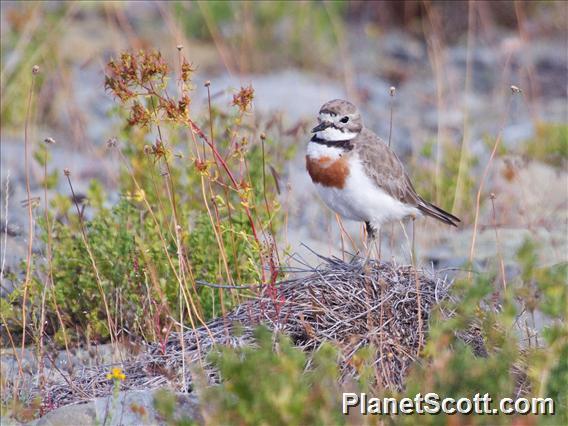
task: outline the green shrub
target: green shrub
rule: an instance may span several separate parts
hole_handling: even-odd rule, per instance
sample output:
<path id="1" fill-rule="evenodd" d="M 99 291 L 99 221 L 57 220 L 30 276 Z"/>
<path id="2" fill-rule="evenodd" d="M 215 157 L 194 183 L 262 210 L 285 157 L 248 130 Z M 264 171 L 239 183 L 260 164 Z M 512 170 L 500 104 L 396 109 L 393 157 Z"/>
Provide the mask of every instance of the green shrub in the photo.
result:
<path id="1" fill-rule="evenodd" d="M 234 283 L 266 283 L 277 278 L 277 264 L 266 259 L 277 259 L 277 245 L 267 243 L 282 224 L 276 183 L 268 169 L 273 168 L 278 174 L 283 161 L 294 152 L 283 135 L 260 136 L 256 127 L 250 125 L 248 116 L 254 96 L 253 87 L 245 87 L 235 94 L 232 107 L 197 118 L 189 114 L 191 66 L 184 58 L 180 76 L 173 76 L 159 52 L 126 53 L 109 62 L 105 86 L 116 97 L 119 107 L 114 113 L 124 121 L 117 138 L 109 140 L 109 155 L 117 156 L 122 166 L 117 193 L 121 199 L 113 207 L 106 207 L 106 197 L 99 182 L 92 181 L 85 200 L 76 200 L 64 194 L 51 195 L 49 217 L 38 216 L 39 236 L 46 245 L 51 244 L 52 259 L 46 259 L 48 251 L 36 259 L 35 276 L 29 292 L 28 324 L 38 324 L 44 304 L 48 321 L 48 332 L 57 336 L 67 327 L 76 335 L 105 340 L 124 330 L 149 340 L 163 339 L 173 325 L 172 319 L 196 326 L 232 307 L 244 293 L 199 286 L 199 281 Z M 2 312 L 17 334 L 21 332 L 22 288 L 1 304 Z M 176 77 L 182 88 L 176 101 L 168 92 L 166 81 Z M 49 166 L 49 147 L 42 147 L 34 156 L 41 166 Z M 43 181 L 50 189 L 57 181 L 57 176 L 50 172 Z M 73 170 L 62 179 L 73 181 Z M 53 275 L 53 286 L 49 282 L 50 270 Z M 207 135 L 197 124 L 201 120 Z M 209 138 L 212 125 L 214 138 Z"/>
<path id="2" fill-rule="evenodd" d="M 210 355 L 210 360 L 219 370 L 223 380 L 220 385 L 202 389 L 200 399 L 204 408 L 204 415 L 209 424 L 238 424 L 249 425 L 268 424 L 273 425 L 308 424 L 321 425 L 345 423 L 345 419 L 337 408 L 341 402 L 340 388 L 338 384 L 337 351 L 330 345 L 325 344 L 314 354 L 309 367 L 307 354 L 294 347 L 287 337 L 270 333 L 266 328 L 261 327 L 256 330 L 256 340 L 258 347 L 229 348 L 223 347 Z"/>
<path id="3" fill-rule="evenodd" d="M 565 167 L 568 161 L 568 125 L 564 124 L 547 123 L 541 122 L 536 125 L 535 137 L 525 142 L 523 149 L 523 153 L 529 158 L 533 160 L 542 161 L 557 167 Z"/>
<path id="4" fill-rule="evenodd" d="M 460 397 L 489 393 L 493 400 L 492 407 L 496 407 L 496 400 L 505 397 L 516 398 L 521 389 L 530 397 L 552 397 L 555 402 L 556 414 L 552 416 L 541 416 L 538 420 L 544 424 L 560 424 L 568 420 L 566 398 L 568 387 L 568 379 L 566 375 L 565 354 L 568 349 L 568 332 L 566 328 L 566 302 L 567 298 L 566 277 L 568 273 L 568 264 L 538 267 L 536 245 L 528 239 L 519 250 L 517 255 L 521 270 L 519 277 L 508 285 L 507 290 L 499 289 L 501 281 L 496 275 L 478 274 L 474 279 L 455 282 L 453 292 L 459 299 L 445 308 L 455 311 L 455 316 L 449 320 L 438 314 L 431 320 L 428 344 L 424 351 L 424 360 L 416 364 L 408 380 L 405 396 L 413 397 L 417 393 L 437 392 L 439 396 Z M 481 356 L 457 337 L 456 333 L 471 331 L 473 327 L 479 330 L 486 353 Z M 537 338 L 527 327 L 535 327 L 533 313 L 538 312 L 547 316 L 547 325 Z M 513 416 L 490 417 L 491 424 L 510 424 L 516 420 Z M 445 424 L 441 417 L 431 416 L 419 416 L 423 424 Z M 474 424 L 487 424 L 487 416 L 478 416 L 470 420 Z M 518 316 L 529 313 L 528 323 Z M 409 418 L 406 423 L 413 424 L 413 419 Z"/>

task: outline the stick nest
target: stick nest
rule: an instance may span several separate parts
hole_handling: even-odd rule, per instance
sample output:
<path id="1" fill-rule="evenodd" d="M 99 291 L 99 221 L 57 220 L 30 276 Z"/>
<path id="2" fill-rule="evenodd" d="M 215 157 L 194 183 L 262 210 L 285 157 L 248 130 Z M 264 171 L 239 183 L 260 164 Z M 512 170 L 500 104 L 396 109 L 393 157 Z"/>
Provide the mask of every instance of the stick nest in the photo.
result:
<path id="1" fill-rule="evenodd" d="M 191 365 L 202 365 L 211 382 L 218 380 L 217 374 L 207 362 L 207 355 L 214 345 L 240 346 L 254 344 L 253 331 L 260 324 L 289 336 L 297 347 L 309 352 L 316 350 L 325 341 L 331 341 L 340 348 L 343 355 L 341 366 L 342 378 L 357 376 L 351 360 L 358 349 L 370 344 L 377 348 L 376 364 L 380 383 L 385 389 L 402 390 L 408 370 L 427 338 L 429 317 L 434 306 L 448 298 L 449 285 L 446 280 L 410 266 L 400 266 L 371 260 L 364 270 L 358 257 L 349 263 L 336 259 L 323 258 L 326 263 L 315 269 L 296 271 L 297 278 L 281 282 L 274 286 L 262 286 L 255 295 L 222 318 L 215 319 L 203 326 L 183 333 L 171 333 L 165 344 L 152 344 L 139 356 L 121 365 L 127 379 L 121 383 L 121 390 L 146 389 L 164 386 L 187 391 L 192 389 Z M 48 390 L 54 407 L 110 394 L 113 385 L 106 377 L 110 366 L 82 368 L 58 383 L 52 383 Z M 478 336 L 464 336 L 464 340 L 479 346 Z"/>

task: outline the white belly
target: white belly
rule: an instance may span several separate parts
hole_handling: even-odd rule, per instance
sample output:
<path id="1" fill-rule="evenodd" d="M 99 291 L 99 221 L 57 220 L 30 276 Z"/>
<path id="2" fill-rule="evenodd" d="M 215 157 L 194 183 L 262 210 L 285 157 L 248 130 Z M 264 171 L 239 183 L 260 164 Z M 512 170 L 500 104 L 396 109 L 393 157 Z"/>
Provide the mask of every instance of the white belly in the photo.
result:
<path id="1" fill-rule="evenodd" d="M 355 155 L 350 158 L 349 165 L 350 172 L 343 188 L 327 187 L 320 184 L 315 184 L 320 196 L 327 206 L 346 219 L 371 223 L 375 227 L 380 227 L 383 223 L 400 220 L 411 215 L 420 215 L 419 210 L 414 207 L 406 205 L 392 197 L 375 184 L 365 173 L 362 165 Z"/>

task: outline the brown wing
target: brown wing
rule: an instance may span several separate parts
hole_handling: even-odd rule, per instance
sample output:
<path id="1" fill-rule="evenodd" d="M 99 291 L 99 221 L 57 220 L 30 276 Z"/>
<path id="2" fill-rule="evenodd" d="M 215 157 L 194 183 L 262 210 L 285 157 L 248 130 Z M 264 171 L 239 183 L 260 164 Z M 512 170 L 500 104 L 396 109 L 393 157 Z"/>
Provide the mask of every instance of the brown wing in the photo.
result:
<path id="1" fill-rule="evenodd" d="M 410 205 L 416 206 L 420 203 L 420 198 L 417 194 L 401 162 L 394 152 L 387 145 L 382 139 L 369 130 L 365 129 L 361 133 L 353 142 L 355 149 L 363 163 L 365 169 L 367 173 L 375 183 L 387 193 L 398 200 Z"/>
<path id="2" fill-rule="evenodd" d="M 387 145 L 384 141 L 372 132 L 366 129 L 353 141 L 355 149 L 362 161 L 366 171 L 371 178 L 380 187 L 388 194 L 394 198 L 406 204 L 416 207 L 423 213 L 451 225 L 456 226 L 460 219 L 455 216 L 428 202 L 418 195 L 402 163 L 394 152 Z"/>

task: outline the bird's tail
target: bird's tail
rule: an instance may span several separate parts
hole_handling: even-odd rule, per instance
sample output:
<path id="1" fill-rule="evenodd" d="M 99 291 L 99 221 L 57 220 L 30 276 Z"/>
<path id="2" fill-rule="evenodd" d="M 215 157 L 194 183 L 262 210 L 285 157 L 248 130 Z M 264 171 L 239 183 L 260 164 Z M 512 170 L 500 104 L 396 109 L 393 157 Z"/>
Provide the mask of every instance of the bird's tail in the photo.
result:
<path id="1" fill-rule="evenodd" d="M 452 226 L 457 227 L 461 220 L 457 217 L 430 203 L 421 198 L 417 208 L 424 214 L 430 216 L 442 222 Z"/>

